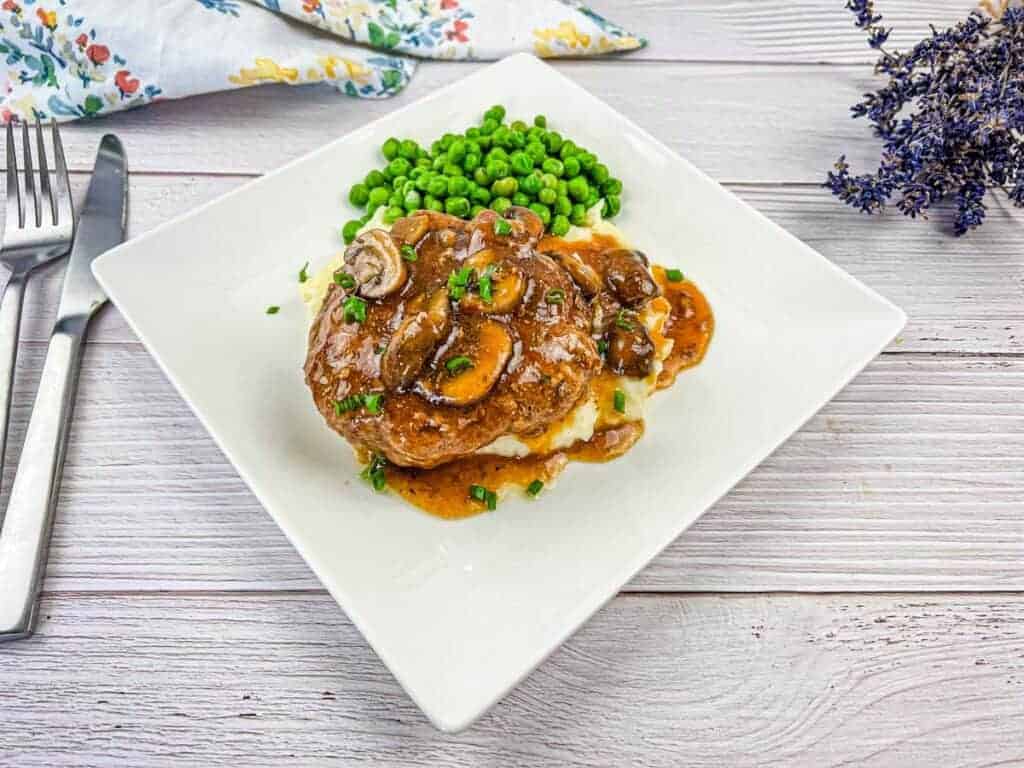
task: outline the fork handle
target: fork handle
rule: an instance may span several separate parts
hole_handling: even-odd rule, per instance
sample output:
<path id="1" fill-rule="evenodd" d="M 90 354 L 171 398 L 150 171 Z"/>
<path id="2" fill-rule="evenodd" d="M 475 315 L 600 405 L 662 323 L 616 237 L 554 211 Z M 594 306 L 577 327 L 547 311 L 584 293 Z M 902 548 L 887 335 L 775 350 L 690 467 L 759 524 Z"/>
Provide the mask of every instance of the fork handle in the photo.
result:
<path id="1" fill-rule="evenodd" d="M 2 304 L 0 304 L 0 477 L 2 474 L 8 433 L 21 318 L 26 275 L 20 272 L 13 272 L 2 292 Z M 0 511 L 0 522 L 4 516 Z"/>
<path id="2" fill-rule="evenodd" d="M 45 569 L 55 506 L 57 501 L 71 415 L 75 396 L 84 335 L 89 319 L 86 315 L 75 315 L 59 320 L 51 337 L 36 397 L 0 535 L 0 641 L 26 637 L 33 632 L 37 599 Z"/>

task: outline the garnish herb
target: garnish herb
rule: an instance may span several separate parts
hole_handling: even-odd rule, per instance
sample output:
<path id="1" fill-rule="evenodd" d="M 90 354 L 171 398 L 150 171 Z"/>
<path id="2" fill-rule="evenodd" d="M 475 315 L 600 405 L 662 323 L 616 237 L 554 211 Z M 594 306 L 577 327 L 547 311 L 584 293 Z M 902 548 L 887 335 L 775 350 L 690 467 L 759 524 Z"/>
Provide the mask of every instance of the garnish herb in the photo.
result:
<path id="1" fill-rule="evenodd" d="M 548 304 L 562 304 L 565 298 L 565 294 L 563 290 L 559 289 L 552 289 L 547 292 L 545 299 Z"/>
<path id="2" fill-rule="evenodd" d="M 361 298 L 354 296 L 349 296 L 343 303 L 343 321 L 350 322 L 363 323 L 366 319 L 366 302 Z"/>
<path id="3" fill-rule="evenodd" d="M 620 389 L 616 389 L 613 396 L 613 402 L 614 410 L 620 413 L 624 414 L 626 409 L 626 397 L 624 392 Z"/>
<path id="4" fill-rule="evenodd" d="M 305 282 L 309 279 L 308 274 L 308 269 L 309 263 L 308 260 L 300 270 L 298 274 L 298 280 L 300 284 Z"/>
<path id="5" fill-rule="evenodd" d="M 469 494 L 471 498 L 486 505 L 487 509 L 491 511 L 496 510 L 497 500 L 497 493 L 479 485 L 474 485 L 469 486 Z"/>
<path id="6" fill-rule="evenodd" d="M 381 491 L 387 486 L 387 480 L 385 470 L 387 465 L 387 461 L 385 457 L 378 454 L 375 454 L 368 465 L 364 468 L 360 474 L 361 478 L 370 482 L 376 491 Z"/>
<path id="7" fill-rule="evenodd" d="M 266 312 L 267 315 L 275 315 L 280 311 L 280 307 L 276 305 L 272 305 L 267 307 Z"/>
<path id="8" fill-rule="evenodd" d="M 336 284 L 347 290 L 354 288 L 356 284 L 354 277 L 346 272 L 340 271 L 334 274 L 333 279 Z"/>
<path id="9" fill-rule="evenodd" d="M 363 396 L 363 404 L 367 412 L 372 415 L 378 415 L 381 411 L 381 403 L 384 396 L 380 393 L 370 393 Z"/>
<path id="10" fill-rule="evenodd" d="M 352 411 L 361 407 L 366 409 L 366 411 L 372 415 L 380 414 L 383 397 L 383 393 L 361 393 L 348 396 L 341 400 L 334 400 L 334 406 L 335 414 L 339 416 L 344 413 Z"/>
<path id="11" fill-rule="evenodd" d="M 484 270 L 478 281 L 478 294 L 485 303 L 491 303 L 493 299 L 493 276 L 496 271 L 494 265 L 488 265 Z"/>
<path id="12" fill-rule="evenodd" d="M 463 267 L 457 271 L 453 271 L 449 276 L 447 284 L 450 298 L 456 301 L 460 300 L 465 294 L 469 285 L 469 281 L 473 271 L 471 267 Z"/>
<path id="13" fill-rule="evenodd" d="M 473 367 L 473 362 L 468 356 L 457 356 L 446 361 L 445 366 L 450 376 L 454 376 L 463 371 Z"/>
<path id="14" fill-rule="evenodd" d="M 683 274 L 681 270 L 675 269 L 667 269 L 665 271 L 666 279 L 670 282 L 681 282 L 685 279 Z"/>
<path id="15" fill-rule="evenodd" d="M 401 247 L 401 254 L 403 259 L 409 262 L 413 262 L 417 261 L 417 254 L 415 248 L 410 245 L 406 244 Z"/>
<path id="16" fill-rule="evenodd" d="M 617 314 L 615 322 L 616 326 L 624 330 L 632 331 L 635 327 L 629 318 L 629 314 L 625 309 L 620 309 Z"/>
<path id="17" fill-rule="evenodd" d="M 540 493 L 544 486 L 544 482 L 538 479 L 534 479 L 526 488 L 526 493 L 532 497 L 536 497 Z"/>
<path id="18" fill-rule="evenodd" d="M 597 342 L 597 350 L 601 356 L 605 356 L 607 352 L 609 344 L 607 340 L 602 339 Z"/>
<path id="19" fill-rule="evenodd" d="M 494 228 L 494 233 L 499 236 L 507 236 L 511 234 L 512 230 L 511 224 L 505 218 L 500 218 L 495 221 Z"/>

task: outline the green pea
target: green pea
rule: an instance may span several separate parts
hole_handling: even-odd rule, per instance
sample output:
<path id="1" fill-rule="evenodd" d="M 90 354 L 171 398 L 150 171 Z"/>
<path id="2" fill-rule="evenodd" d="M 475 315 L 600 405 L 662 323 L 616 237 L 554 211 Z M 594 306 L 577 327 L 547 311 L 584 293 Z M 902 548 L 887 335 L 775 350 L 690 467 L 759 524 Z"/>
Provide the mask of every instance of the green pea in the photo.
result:
<path id="1" fill-rule="evenodd" d="M 550 210 L 546 205 L 539 203 L 532 203 L 527 207 L 532 211 L 540 218 L 546 227 L 551 222 L 551 214 Z"/>
<path id="2" fill-rule="evenodd" d="M 608 167 L 601 163 L 596 163 L 590 171 L 590 175 L 594 182 L 601 185 L 609 179 L 610 175 Z"/>
<path id="3" fill-rule="evenodd" d="M 470 211 L 470 215 L 473 219 L 481 212 L 485 211 L 487 209 L 482 205 L 476 204 L 471 207 Z"/>
<path id="4" fill-rule="evenodd" d="M 517 120 L 512 122 L 510 127 L 513 131 L 525 133 L 528 129 L 527 124 L 521 120 Z"/>
<path id="5" fill-rule="evenodd" d="M 517 175 L 523 176 L 532 171 L 534 163 L 532 159 L 524 152 L 520 151 L 516 151 L 510 155 L 509 164 L 513 173 Z"/>
<path id="6" fill-rule="evenodd" d="M 617 195 L 608 195 L 605 197 L 604 216 L 606 218 L 611 218 L 618 214 L 621 210 L 621 198 Z"/>
<path id="7" fill-rule="evenodd" d="M 392 205 L 387 208 L 383 218 L 383 222 L 388 225 L 392 224 L 399 219 L 406 215 L 403 207 L 396 205 Z"/>
<path id="8" fill-rule="evenodd" d="M 431 163 L 432 170 L 439 172 L 447 165 L 447 155 L 443 153 L 434 158 Z"/>
<path id="9" fill-rule="evenodd" d="M 471 199 L 473 202 L 485 205 L 491 201 L 492 196 L 489 190 L 484 187 L 478 186 L 471 190 L 470 195 Z"/>
<path id="10" fill-rule="evenodd" d="M 486 167 L 486 171 L 489 176 L 494 179 L 499 179 L 508 176 L 511 171 L 510 166 L 508 161 L 500 159 L 495 159 L 487 162 Z"/>
<path id="11" fill-rule="evenodd" d="M 460 138 L 451 143 L 448 149 L 448 154 L 449 162 L 454 163 L 459 163 L 466 156 L 466 142 Z"/>
<path id="12" fill-rule="evenodd" d="M 556 191 L 552 188 L 544 187 L 538 192 L 538 199 L 540 203 L 550 206 L 555 204 L 557 197 Z"/>
<path id="13" fill-rule="evenodd" d="M 438 202 L 436 198 L 428 193 L 422 195 L 422 204 L 424 208 L 428 209 L 432 209 L 432 203 Z"/>
<path id="14" fill-rule="evenodd" d="M 477 143 L 481 149 L 481 152 L 488 149 L 492 146 L 492 137 L 489 135 L 480 135 L 477 140 Z"/>
<path id="15" fill-rule="evenodd" d="M 490 204 L 492 209 L 502 216 L 512 206 L 512 202 L 509 198 L 500 196 L 492 199 Z"/>
<path id="16" fill-rule="evenodd" d="M 508 127 L 501 125 L 492 134 L 492 140 L 494 144 L 500 147 L 508 147 L 512 132 Z"/>
<path id="17" fill-rule="evenodd" d="M 566 195 L 556 195 L 556 198 L 554 208 L 556 214 L 568 216 L 571 212 L 573 206 L 571 201 Z"/>
<path id="18" fill-rule="evenodd" d="M 451 133 L 445 133 L 441 139 L 441 146 L 444 151 L 448 150 L 453 142 L 459 137 Z"/>
<path id="19" fill-rule="evenodd" d="M 459 176 L 453 176 L 448 179 L 447 190 L 448 197 L 466 196 L 468 193 L 468 181 L 466 178 Z"/>
<path id="20" fill-rule="evenodd" d="M 536 173 L 531 173 L 531 174 L 523 178 L 520 183 L 520 187 L 525 194 L 535 197 L 543 186 L 540 174 Z"/>
<path id="21" fill-rule="evenodd" d="M 382 155 L 389 161 L 398 156 L 400 147 L 400 143 L 397 139 L 392 137 L 387 139 L 382 145 L 381 150 Z"/>
<path id="22" fill-rule="evenodd" d="M 425 156 L 418 157 L 415 164 L 417 169 L 430 169 L 432 165 L 432 160 L 430 157 L 423 155 Z"/>
<path id="23" fill-rule="evenodd" d="M 422 174 L 414 179 L 414 185 L 417 190 L 421 192 L 427 192 L 431 177 L 426 174 Z"/>
<path id="24" fill-rule="evenodd" d="M 585 226 L 587 222 L 587 214 L 585 206 L 581 203 L 577 203 L 572 206 L 572 210 L 569 217 L 571 223 L 576 226 Z"/>
<path id="25" fill-rule="evenodd" d="M 566 197 L 568 194 L 568 186 L 567 182 L 563 179 L 559 179 L 555 189 L 559 197 Z"/>
<path id="26" fill-rule="evenodd" d="M 369 189 L 365 184 L 357 183 L 351 187 L 348 198 L 350 203 L 354 206 L 359 207 L 365 206 L 369 199 Z"/>
<path id="27" fill-rule="evenodd" d="M 421 147 L 417 147 L 416 158 L 418 160 L 427 158 L 430 154 L 425 149 Z"/>
<path id="28" fill-rule="evenodd" d="M 494 146 L 488 153 L 487 158 L 488 160 L 495 159 L 501 159 L 508 162 L 509 156 L 505 149 L 499 146 Z"/>
<path id="29" fill-rule="evenodd" d="M 385 204 L 390 196 L 391 190 L 386 187 L 380 186 L 370 190 L 368 194 L 368 203 L 371 205 L 377 206 Z"/>
<path id="30" fill-rule="evenodd" d="M 602 192 L 606 195 L 621 195 L 622 191 L 622 181 L 612 176 L 601 185 Z"/>
<path id="31" fill-rule="evenodd" d="M 486 118 L 482 123 L 480 127 L 480 132 L 481 136 L 489 136 L 493 134 L 495 130 L 499 127 L 501 121 L 491 118 Z"/>
<path id="32" fill-rule="evenodd" d="M 387 183 L 387 179 L 381 171 L 377 170 L 372 170 L 365 176 L 364 183 L 367 188 L 371 189 L 383 186 Z"/>
<path id="33" fill-rule="evenodd" d="M 575 156 L 571 156 L 564 159 L 563 164 L 565 177 L 571 179 L 580 175 L 581 171 L 579 160 Z"/>
<path id="34" fill-rule="evenodd" d="M 402 175 L 404 176 L 398 176 L 393 178 L 391 183 L 392 189 L 396 191 L 400 191 L 403 187 L 405 183 L 409 181 L 409 177 Z"/>
<path id="35" fill-rule="evenodd" d="M 506 114 L 506 110 L 504 106 L 500 105 L 495 105 L 486 111 L 484 115 L 485 119 L 494 119 L 495 121 L 500 123 L 504 118 Z"/>
<path id="36" fill-rule="evenodd" d="M 548 158 L 543 161 L 542 166 L 543 171 L 558 177 L 562 177 L 564 174 L 564 165 L 560 160 L 553 158 Z"/>
<path id="37" fill-rule="evenodd" d="M 427 170 L 417 165 L 410 170 L 409 177 L 412 181 L 416 179 L 423 175 Z"/>
<path id="38" fill-rule="evenodd" d="M 546 132 L 542 127 L 533 126 L 527 132 L 527 138 L 528 146 L 530 142 L 542 142 Z"/>
<path id="39" fill-rule="evenodd" d="M 462 168 L 458 165 L 453 163 L 447 163 L 443 169 L 443 174 L 450 176 L 463 176 L 464 172 Z"/>
<path id="40" fill-rule="evenodd" d="M 534 121 L 534 125 L 539 128 L 546 128 L 547 122 L 546 118 L 543 114 L 535 115 Z"/>
<path id="41" fill-rule="evenodd" d="M 570 140 L 564 140 L 561 146 L 559 153 L 560 158 L 564 161 L 569 157 L 577 154 L 579 150 L 575 143 Z"/>
<path id="42" fill-rule="evenodd" d="M 550 229 L 551 233 L 559 237 L 563 236 L 569 231 L 570 223 L 566 215 L 559 214 L 553 217 Z"/>
<path id="43" fill-rule="evenodd" d="M 398 151 L 398 155 L 410 161 L 413 161 L 417 159 L 419 147 L 415 140 L 407 139 L 400 142 L 400 145 Z"/>
<path id="44" fill-rule="evenodd" d="M 440 140 L 436 140 L 431 143 L 430 149 L 430 153 L 431 157 L 435 157 L 440 154 L 444 153 L 444 149 Z"/>
<path id="45" fill-rule="evenodd" d="M 489 186 L 493 179 L 484 167 L 479 167 L 475 169 L 473 178 L 478 185 L 485 186 Z"/>
<path id="46" fill-rule="evenodd" d="M 541 175 L 541 180 L 543 187 L 554 189 L 556 189 L 558 184 L 558 178 L 549 173 L 545 173 Z"/>
<path id="47" fill-rule="evenodd" d="M 409 161 L 401 157 L 397 157 L 389 162 L 385 170 L 385 175 L 392 179 L 399 176 L 406 176 L 411 169 L 411 165 Z"/>
<path id="48" fill-rule="evenodd" d="M 405 194 L 403 201 L 405 209 L 410 212 L 421 208 L 422 204 L 422 197 L 420 193 L 414 189 Z"/>
<path id="49" fill-rule="evenodd" d="M 416 187 L 414 182 L 410 180 L 403 184 L 400 191 L 404 198 L 409 192 L 416 191 Z"/>
<path id="50" fill-rule="evenodd" d="M 512 204 L 516 206 L 525 207 L 529 206 L 530 202 L 530 198 L 522 192 L 517 192 L 511 197 Z"/>
<path id="51" fill-rule="evenodd" d="M 449 197 L 445 202 L 445 210 L 448 214 L 462 218 L 464 218 L 469 215 L 471 208 L 469 200 L 464 197 Z"/>
<path id="52" fill-rule="evenodd" d="M 588 210 L 598 203 L 601 198 L 599 191 L 596 188 L 590 187 L 587 198 L 583 202 Z"/>
<path id="53" fill-rule="evenodd" d="M 372 218 L 375 213 L 381 206 L 380 204 L 376 204 L 371 202 L 368 205 L 365 213 L 363 219 L 364 223 Z"/>
<path id="54" fill-rule="evenodd" d="M 522 149 L 526 144 L 526 137 L 524 132 L 516 131 L 512 131 L 510 134 L 509 141 L 511 146 L 516 149 Z"/>
<path id="55" fill-rule="evenodd" d="M 482 148 L 477 140 L 466 140 L 466 154 L 473 154 L 482 155 Z"/>
<path id="56" fill-rule="evenodd" d="M 431 179 L 427 188 L 427 192 L 433 196 L 441 199 L 447 195 L 448 185 L 448 177 L 439 175 Z"/>
<path id="57" fill-rule="evenodd" d="M 552 131 L 545 133 L 544 142 L 548 152 L 553 155 L 559 152 L 563 144 L 563 138 L 557 132 Z"/>
<path id="58" fill-rule="evenodd" d="M 388 200 L 388 205 L 392 207 L 401 207 L 403 204 L 403 197 L 402 193 L 398 191 L 393 191 Z"/>
<path id="59" fill-rule="evenodd" d="M 494 195 L 508 197 L 512 196 L 518 189 L 519 183 L 517 179 L 510 176 L 506 176 L 497 180 L 491 185 L 491 191 Z"/>
<path id="60" fill-rule="evenodd" d="M 480 130 L 478 127 L 472 126 L 465 131 L 466 138 L 474 140 L 478 138 L 480 134 Z"/>
<path id="61" fill-rule="evenodd" d="M 349 244 L 355 239 L 357 231 L 361 228 L 362 224 L 359 220 L 350 220 L 343 225 L 342 232 L 342 237 L 345 244 Z"/>
<path id="62" fill-rule="evenodd" d="M 463 161 L 463 167 L 466 172 L 473 172 L 480 166 L 481 160 L 480 154 L 476 153 L 468 153 Z"/>
<path id="63" fill-rule="evenodd" d="M 588 152 L 582 152 L 578 157 L 581 168 L 585 171 L 591 171 L 596 166 L 597 162 L 596 156 Z"/>
<path id="64" fill-rule="evenodd" d="M 437 212 L 444 212 L 444 206 L 442 202 L 435 198 L 430 201 L 425 207 L 429 210 Z"/>
<path id="65" fill-rule="evenodd" d="M 589 186 L 586 180 L 583 176 L 577 176 L 568 182 L 568 192 L 570 197 L 577 201 L 584 201 L 587 197 L 590 191 Z"/>
<path id="66" fill-rule="evenodd" d="M 546 156 L 546 151 L 543 143 L 536 141 L 528 142 L 524 150 L 534 163 L 536 165 L 542 164 Z"/>

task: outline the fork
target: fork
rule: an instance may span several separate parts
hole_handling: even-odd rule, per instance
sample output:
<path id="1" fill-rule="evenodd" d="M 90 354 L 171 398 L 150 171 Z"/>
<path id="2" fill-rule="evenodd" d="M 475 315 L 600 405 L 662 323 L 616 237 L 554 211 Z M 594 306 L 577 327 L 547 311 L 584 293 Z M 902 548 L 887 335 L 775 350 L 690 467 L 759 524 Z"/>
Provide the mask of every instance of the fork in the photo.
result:
<path id="1" fill-rule="evenodd" d="M 30 272 L 39 266 L 65 255 L 70 249 L 74 232 L 74 215 L 65 157 L 56 121 L 51 124 L 55 166 L 55 180 L 51 185 L 42 127 L 38 121 L 35 126 L 39 171 L 39 187 L 35 184 L 33 160 L 28 123 L 22 122 L 22 140 L 24 163 L 24 196 L 19 180 L 13 123 L 8 122 L 6 132 L 7 185 L 5 226 L 0 247 L 0 263 L 11 271 L 5 288 L 0 289 L 0 445 L 0 474 L 3 469 L 25 282 Z M 32 203 L 26 213 L 26 201 Z"/>

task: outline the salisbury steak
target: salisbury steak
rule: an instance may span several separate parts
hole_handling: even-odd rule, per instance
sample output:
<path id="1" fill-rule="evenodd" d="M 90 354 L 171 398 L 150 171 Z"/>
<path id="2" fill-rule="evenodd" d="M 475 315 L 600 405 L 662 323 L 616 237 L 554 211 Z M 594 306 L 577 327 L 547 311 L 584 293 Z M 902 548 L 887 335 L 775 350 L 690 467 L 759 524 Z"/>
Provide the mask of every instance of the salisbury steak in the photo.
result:
<path id="1" fill-rule="evenodd" d="M 535 251 L 544 226 L 530 210 L 513 208 L 502 218 L 492 211 L 483 211 L 471 222 L 433 212 L 421 212 L 395 222 L 390 232 L 375 230 L 364 233 L 346 249 L 344 267 L 338 271 L 310 331 L 305 373 L 316 405 L 330 426 L 358 447 L 379 453 L 395 464 L 429 468 L 472 453 L 503 434 L 534 435 L 567 413 L 587 391 L 589 381 L 603 364 L 591 332 L 591 311 L 569 273 L 549 256 Z"/>

